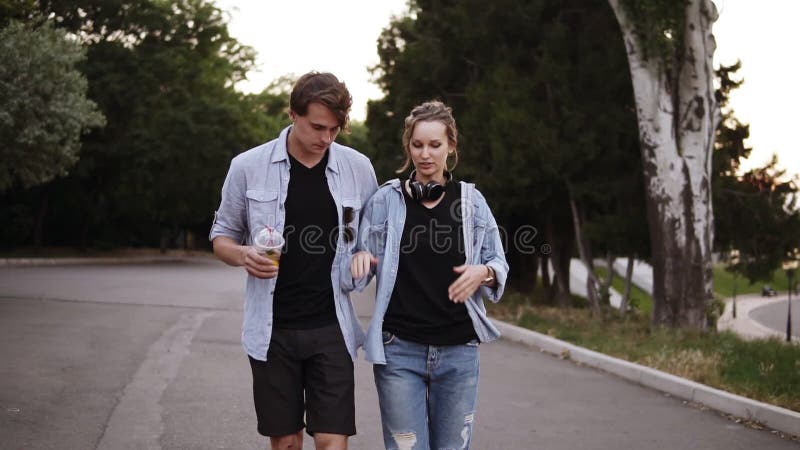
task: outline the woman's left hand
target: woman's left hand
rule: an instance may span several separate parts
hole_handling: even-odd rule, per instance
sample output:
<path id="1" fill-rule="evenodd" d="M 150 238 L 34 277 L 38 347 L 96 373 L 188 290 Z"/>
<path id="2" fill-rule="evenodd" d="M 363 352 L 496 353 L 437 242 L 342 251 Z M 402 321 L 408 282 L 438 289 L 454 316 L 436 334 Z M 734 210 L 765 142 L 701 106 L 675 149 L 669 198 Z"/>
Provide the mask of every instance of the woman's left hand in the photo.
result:
<path id="1" fill-rule="evenodd" d="M 483 281 L 488 275 L 488 269 L 486 265 L 462 265 L 453 267 L 454 272 L 461 274 L 448 288 L 448 296 L 450 300 L 456 303 L 463 303 L 476 291 Z"/>

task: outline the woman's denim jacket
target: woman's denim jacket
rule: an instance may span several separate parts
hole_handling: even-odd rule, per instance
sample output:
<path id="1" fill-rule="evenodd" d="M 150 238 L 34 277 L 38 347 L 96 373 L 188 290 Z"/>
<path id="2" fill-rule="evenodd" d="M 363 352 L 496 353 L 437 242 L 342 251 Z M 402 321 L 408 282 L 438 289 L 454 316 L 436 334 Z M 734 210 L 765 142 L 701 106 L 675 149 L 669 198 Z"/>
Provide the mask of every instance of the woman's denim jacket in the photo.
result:
<path id="1" fill-rule="evenodd" d="M 406 209 L 399 179 L 394 179 L 382 185 L 366 204 L 359 230 L 357 250 L 367 250 L 379 260 L 368 276 L 353 281 L 349 268 L 352 258 L 343 258 L 344 266 L 340 268 L 343 291 L 362 290 L 368 284 L 372 277 L 377 275 L 377 284 L 375 308 L 367 333 L 365 343 L 366 359 L 372 363 L 385 364 L 382 336 L 382 324 L 395 284 L 398 267 L 401 239 L 406 216 Z M 464 245 L 467 264 L 486 264 L 494 269 L 497 283 L 495 287 L 481 286 L 466 302 L 467 311 L 473 323 L 477 335 L 482 343 L 498 339 L 500 333 L 488 318 L 483 302 L 483 297 L 497 303 L 502 295 L 509 268 L 506 261 L 498 226 L 483 195 L 470 183 L 461 182 L 462 192 L 461 199 Z"/>

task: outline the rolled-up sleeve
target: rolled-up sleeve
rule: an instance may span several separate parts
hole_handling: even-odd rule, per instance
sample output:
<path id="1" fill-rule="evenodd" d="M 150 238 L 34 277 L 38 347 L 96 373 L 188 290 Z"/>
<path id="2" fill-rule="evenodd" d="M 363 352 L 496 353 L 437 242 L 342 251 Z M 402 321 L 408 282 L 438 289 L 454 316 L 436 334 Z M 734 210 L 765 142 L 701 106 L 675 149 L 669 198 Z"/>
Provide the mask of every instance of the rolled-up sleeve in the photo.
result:
<path id="1" fill-rule="evenodd" d="M 480 262 L 491 267 L 495 271 L 496 285 L 492 287 L 482 285 L 480 288 L 482 296 L 495 303 L 499 301 L 503 294 L 509 270 L 509 266 L 507 263 L 501 237 L 497 223 L 486 201 L 481 195 L 481 200 L 485 209 L 486 214 L 485 218 L 487 224 L 480 250 Z"/>
<path id="2" fill-rule="evenodd" d="M 367 286 L 372 278 L 375 274 L 375 269 L 373 266 L 367 276 L 357 280 L 353 279 L 350 269 L 353 254 L 362 251 L 368 251 L 375 256 L 379 255 L 380 249 L 379 236 L 373 232 L 375 228 L 373 224 L 374 214 L 374 202 L 375 200 L 374 196 L 364 206 L 360 222 L 356 245 L 354 246 L 353 253 L 343 259 L 343 265 L 341 269 L 341 288 L 347 292 L 355 290 L 360 292 Z"/>
<path id="3" fill-rule="evenodd" d="M 237 157 L 232 160 L 229 170 L 222 188 L 220 205 L 214 215 L 214 220 L 209 235 L 209 240 L 213 241 L 216 237 L 223 236 L 228 237 L 238 242 L 244 242 L 244 237 L 247 233 L 247 229 L 246 182 L 245 173 L 241 158 Z"/>

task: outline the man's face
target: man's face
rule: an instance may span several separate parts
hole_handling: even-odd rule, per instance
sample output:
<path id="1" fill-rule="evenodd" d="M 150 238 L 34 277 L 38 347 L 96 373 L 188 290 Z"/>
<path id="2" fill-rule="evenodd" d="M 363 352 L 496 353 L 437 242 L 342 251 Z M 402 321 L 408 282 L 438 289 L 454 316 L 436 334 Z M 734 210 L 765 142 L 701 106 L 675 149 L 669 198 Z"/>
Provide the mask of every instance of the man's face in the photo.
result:
<path id="1" fill-rule="evenodd" d="M 294 125 L 290 135 L 290 145 L 292 152 L 298 151 L 298 157 L 321 157 L 339 133 L 340 129 L 339 123 L 334 114 L 324 105 L 317 103 L 309 103 L 306 116 L 301 116 L 293 111 L 289 112 Z"/>

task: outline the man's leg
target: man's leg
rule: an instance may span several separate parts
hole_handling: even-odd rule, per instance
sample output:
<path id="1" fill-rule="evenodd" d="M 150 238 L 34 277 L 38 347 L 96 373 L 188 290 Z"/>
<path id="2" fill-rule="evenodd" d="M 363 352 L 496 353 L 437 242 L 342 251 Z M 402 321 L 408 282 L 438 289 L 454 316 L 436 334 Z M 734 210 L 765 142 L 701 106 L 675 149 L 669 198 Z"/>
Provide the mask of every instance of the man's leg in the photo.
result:
<path id="1" fill-rule="evenodd" d="M 273 449 L 302 449 L 302 431 L 305 425 L 303 420 L 304 404 L 302 362 L 295 356 L 294 339 L 294 330 L 274 329 L 266 361 L 261 361 L 249 358 L 253 376 L 253 386 L 254 404 L 257 417 L 259 434 L 269 437 Z"/>
<path id="2" fill-rule="evenodd" d="M 325 433 L 318 432 L 314 434 L 314 441 L 316 450 L 347 450 L 348 446 L 348 435 Z"/>
<path id="3" fill-rule="evenodd" d="M 346 450 L 348 437 L 355 434 L 354 368 L 352 359 L 346 347 L 338 323 L 332 325 L 306 331 L 304 340 L 306 349 L 313 349 L 309 358 L 304 361 L 304 383 L 306 398 L 306 412 L 307 430 L 314 438 L 317 450 Z"/>
<path id="4" fill-rule="evenodd" d="M 303 431 L 301 430 L 297 432 L 298 433 L 282 436 L 274 437 L 270 437 L 271 450 L 301 450 L 303 445 Z"/>

